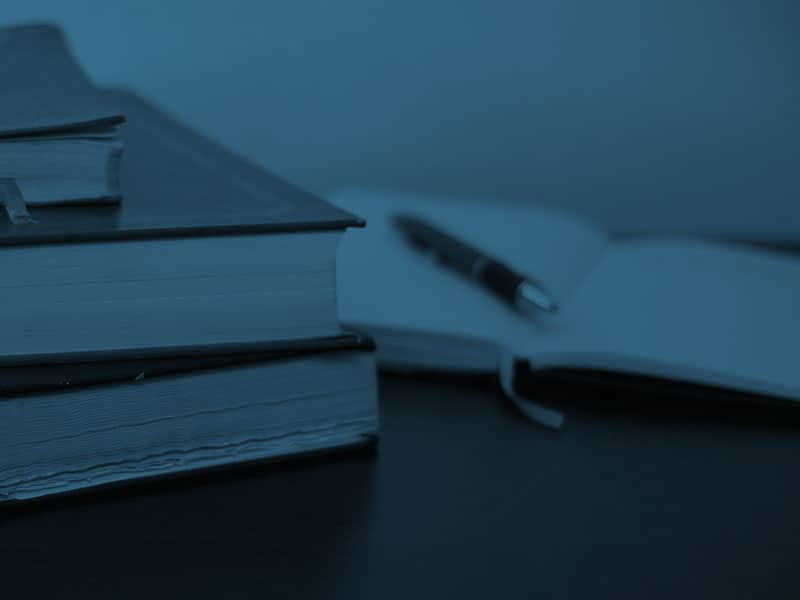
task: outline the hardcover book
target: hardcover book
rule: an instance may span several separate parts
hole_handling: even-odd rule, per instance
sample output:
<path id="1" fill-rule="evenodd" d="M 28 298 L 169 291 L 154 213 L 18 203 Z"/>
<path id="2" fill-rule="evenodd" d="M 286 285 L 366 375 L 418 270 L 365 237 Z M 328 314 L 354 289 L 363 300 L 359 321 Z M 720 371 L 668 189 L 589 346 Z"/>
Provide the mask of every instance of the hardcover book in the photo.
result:
<path id="1" fill-rule="evenodd" d="M 11 504 L 51 496 L 262 461 L 372 444 L 378 432 L 377 382 L 371 342 L 351 335 L 333 341 L 313 343 L 292 350 L 216 349 L 165 356 L 131 356 L 103 355 L 76 357 L 76 363 L 61 363 L 51 356 L 36 363 L 2 366 L 4 389 L 0 396 L 0 504 Z"/>
<path id="2" fill-rule="evenodd" d="M 337 244 L 344 228 L 363 225 L 363 221 L 232 154 L 195 133 L 130 92 L 106 92 L 107 102 L 121 108 L 129 118 L 123 136 L 127 148 L 120 168 L 124 201 L 118 206 L 52 206 L 31 208 L 35 225 L 0 224 L 0 246 L 4 263 L 4 298 L 12 309 L 0 315 L 0 357 L 252 343 L 335 336 L 341 334 L 335 310 L 335 264 Z"/>

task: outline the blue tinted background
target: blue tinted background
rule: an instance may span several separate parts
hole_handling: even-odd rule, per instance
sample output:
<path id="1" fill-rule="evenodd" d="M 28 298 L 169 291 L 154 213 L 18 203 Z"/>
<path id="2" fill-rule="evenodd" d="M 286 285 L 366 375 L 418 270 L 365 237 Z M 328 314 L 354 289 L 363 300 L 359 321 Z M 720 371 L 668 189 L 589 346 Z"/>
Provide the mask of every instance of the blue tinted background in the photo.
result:
<path id="1" fill-rule="evenodd" d="M 796 2 L 773 0 L 541 0 L 491 2 L 471 0 L 299 0 L 280 2 L 4 0 L 0 16 L 7 23 L 43 17 L 63 25 L 80 60 L 98 83 L 134 86 L 206 133 L 257 162 L 321 193 L 353 184 L 486 196 L 522 202 L 542 202 L 574 209 L 618 229 L 678 229 L 800 237 L 800 178 L 797 174 L 800 94 L 796 36 L 799 13 Z"/>

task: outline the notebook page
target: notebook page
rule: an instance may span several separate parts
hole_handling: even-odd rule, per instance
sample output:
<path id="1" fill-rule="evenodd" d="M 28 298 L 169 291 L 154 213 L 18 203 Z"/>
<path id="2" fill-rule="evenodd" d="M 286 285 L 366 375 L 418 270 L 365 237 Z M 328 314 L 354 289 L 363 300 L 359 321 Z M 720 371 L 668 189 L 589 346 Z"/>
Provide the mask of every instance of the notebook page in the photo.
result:
<path id="1" fill-rule="evenodd" d="M 517 352 L 530 355 L 533 367 L 561 366 L 606 369 L 664 377 L 781 396 L 800 396 L 800 260 L 790 256 L 690 239 L 652 238 L 618 244 L 609 248 L 595 268 L 583 280 L 556 319 L 549 323 L 549 334 L 527 339 L 527 347 L 519 346 Z"/>
<path id="2" fill-rule="evenodd" d="M 487 202 L 465 202 L 444 198 L 370 191 L 345 191 L 330 199 L 333 203 L 367 219 L 367 227 L 362 230 L 348 230 L 341 241 L 338 258 L 337 294 L 340 321 L 375 336 L 381 354 L 382 341 L 402 350 L 406 364 L 447 369 L 475 366 L 468 358 L 482 344 L 504 349 L 512 340 L 515 346 L 541 333 L 545 315 L 536 320 L 522 318 L 501 301 L 458 274 L 437 265 L 410 247 L 389 222 L 391 215 L 400 211 L 423 217 L 541 281 L 561 303 L 572 295 L 575 288 L 596 262 L 608 243 L 605 235 L 570 217 L 526 207 L 493 206 Z M 495 356 L 485 369 L 495 370 L 498 362 Z"/>

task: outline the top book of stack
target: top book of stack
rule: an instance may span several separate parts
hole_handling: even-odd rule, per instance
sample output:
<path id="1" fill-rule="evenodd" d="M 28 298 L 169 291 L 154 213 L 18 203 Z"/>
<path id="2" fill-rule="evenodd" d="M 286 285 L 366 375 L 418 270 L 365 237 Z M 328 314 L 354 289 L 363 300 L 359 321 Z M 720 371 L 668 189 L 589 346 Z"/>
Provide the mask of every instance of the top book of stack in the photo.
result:
<path id="1" fill-rule="evenodd" d="M 56 27 L 43 25 L 0 28 L 0 79 L 3 83 L 3 92 L 0 96 L 0 177 L 15 180 L 27 206 L 82 203 L 115 203 L 119 201 L 119 160 L 123 145 L 119 133 L 119 127 L 125 121 L 123 114 L 98 91 L 74 61 L 61 33 Z"/>

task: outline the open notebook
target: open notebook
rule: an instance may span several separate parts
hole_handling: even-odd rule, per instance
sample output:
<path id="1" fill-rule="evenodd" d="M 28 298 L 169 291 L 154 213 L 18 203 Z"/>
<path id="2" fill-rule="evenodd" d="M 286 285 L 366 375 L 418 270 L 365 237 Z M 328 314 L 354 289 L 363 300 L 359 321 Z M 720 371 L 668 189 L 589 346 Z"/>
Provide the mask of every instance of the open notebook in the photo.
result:
<path id="1" fill-rule="evenodd" d="M 338 296 L 340 320 L 375 336 L 382 365 L 478 372 L 507 371 L 514 360 L 525 359 L 533 370 L 564 369 L 642 375 L 797 400 L 800 394 L 800 260 L 786 255 L 698 239 L 656 236 L 619 241 L 569 215 L 553 213 L 534 206 L 521 207 L 368 191 L 347 191 L 334 196 L 332 202 L 367 219 L 367 229 L 348 232 L 339 248 Z M 390 224 L 389 217 L 399 211 L 421 216 L 543 282 L 561 306 L 558 313 L 524 318 L 466 279 L 433 263 L 412 249 Z"/>

